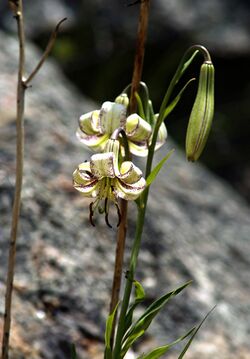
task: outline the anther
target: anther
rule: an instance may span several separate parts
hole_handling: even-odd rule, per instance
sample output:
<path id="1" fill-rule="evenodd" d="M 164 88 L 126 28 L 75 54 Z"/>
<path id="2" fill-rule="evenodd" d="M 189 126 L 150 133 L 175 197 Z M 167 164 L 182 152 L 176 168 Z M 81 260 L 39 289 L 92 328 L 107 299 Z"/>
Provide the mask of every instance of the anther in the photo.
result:
<path id="1" fill-rule="evenodd" d="M 94 212 L 93 209 L 93 203 L 94 205 L 93 201 L 91 204 L 90 202 L 89 209 L 90 213 L 89 214 L 89 220 L 91 224 L 91 225 L 95 227 L 95 225 L 93 219 Z"/>
<path id="2" fill-rule="evenodd" d="M 120 209 L 117 203 L 115 203 L 116 209 L 117 209 L 118 221 L 117 226 L 118 228 L 121 222 L 121 216 Z"/>
<path id="3" fill-rule="evenodd" d="M 109 222 L 108 215 L 108 198 L 105 198 L 104 206 L 105 212 L 105 221 L 108 227 L 112 228 L 112 227 Z"/>

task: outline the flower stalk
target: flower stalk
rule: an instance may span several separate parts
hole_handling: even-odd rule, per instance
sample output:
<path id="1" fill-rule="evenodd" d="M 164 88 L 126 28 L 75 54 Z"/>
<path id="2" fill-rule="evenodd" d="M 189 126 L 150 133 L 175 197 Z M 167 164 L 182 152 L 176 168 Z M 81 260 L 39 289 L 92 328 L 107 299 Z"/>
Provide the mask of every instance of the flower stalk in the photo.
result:
<path id="1" fill-rule="evenodd" d="M 11 325 L 11 315 L 12 299 L 16 252 L 16 246 L 19 222 L 23 176 L 24 148 L 24 121 L 25 99 L 25 93 L 31 81 L 39 71 L 49 54 L 53 46 L 61 24 L 65 19 L 61 20 L 56 27 L 52 34 L 45 51 L 41 59 L 38 64 L 27 78 L 25 78 L 25 35 L 24 28 L 23 5 L 23 0 L 9 0 L 9 4 L 17 23 L 19 50 L 18 75 L 17 84 L 17 99 L 16 106 L 17 110 L 16 121 L 16 132 L 17 136 L 16 145 L 16 170 L 15 189 L 13 206 L 8 258 L 8 265 L 6 281 L 5 304 L 2 344 L 2 359 L 9 359 L 9 344 Z"/>
<path id="2" fill-rule="evenodd" d="M 132 288 L 132 282 L 136 266 L 139 249 L 145 214 L 145 208 L 138 208 L 138 212 L 136 234 L 131 254 L 129 269 L 129 276 L 126 280 L 126 282 L 118 324 L 114 349 L 113 358 L 119 358 L 121 350 L 121 344 L 125 329 L 125 318 L 127 311 Z M 140 14 L 138 26 L 138 30 L 136 50 L 131 88 L 130 105 L 130 113 L 135 112 L 137 106 L 135 93 L 137 92 L 140 84 L 143 66 L 145 50 L 145 45 L 147 32 L 149 12 L 150 2 L 149 0 L 141 1 L 140 10 Z M 117 248 L 116 253 L 120 253 L 120 249 L 124 252 L 127 226 L 127 203 L 123 203 L 122 206 L 123 210 L 122 217 L 122 222 L 117 234 Z M 120 273 L 119 286 L 120 287 L 123 262 L 124 253 L 120 257 L 119 265 L 116 269 Z M 116 292 L 116 297 L 110 312 L 111 314 L 118 302 L 120 289 Z M 116 320 L 115 319 L 113 324 L 112 343 L 116 324 Z"/>

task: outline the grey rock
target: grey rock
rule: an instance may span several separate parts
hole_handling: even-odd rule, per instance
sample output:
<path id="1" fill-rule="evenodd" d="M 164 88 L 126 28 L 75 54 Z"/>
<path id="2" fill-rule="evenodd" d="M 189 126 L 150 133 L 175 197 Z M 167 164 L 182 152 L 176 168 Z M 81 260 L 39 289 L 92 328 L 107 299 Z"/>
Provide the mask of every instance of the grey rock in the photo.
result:
<path id="1" fill-rule="evenodd" d="M 88 199 L 83 198 L 71 188 L 71 175 L 77 164 L 89 158 L 89 154 L 77 141 L 74 135 L 79 115 L 100 106 L 81 96 L 64 77 L 52 61 L 48 61 L 28 90 L 25 117 L 26 138 L 25 153 L 25 171 L 19 235 L 17 249 L 15 284 L 14 288 L 12 350 L 11 359 L 69 358 L 71 342 L 76 342 L 79 358 L 102 358 L 103 334 L 108 309 L 115 249 L 115 230 L 107 228 L 101 216 L 96 219 L 96 228 L 91 227 L 88 221 Z M 198 335 L 186 357 L 207 359 L 212 357 L 220 359 L 249 358 L 250 305 L 249 301 L 250 287 L 249 269 L 250 263 L 250 211 L 244 200 L 200 165 L 187 163 L 182 152 L 177 149 L 152 187 L 136 279 L 141 281 L 147 292 L 147 304 L 160 295 L 191 279 L 193 283 L 185 292 L 174 299 L 153 324 L 146 339 L 133 349 L 139 353 L 150 347 L 168 342 L 198 323 L 213 306 L 217 305 Z M 4 281 L 6 269 L 11 210 L 14 189 L 15 159 L 15 97 L 17 44 L 15 39 L 0 33 L 1 50 L 0 57 L 0 137 L 1 141 L 0 160 L 0 211 L 0 257 L 2 270 L 0 274 L 0 312 L 3 316 Z M 27 55 L 27 67 L 29 72 L 41 54 L 30 44 Z M 129 229 L 127 247 L 131 246 L 135 225 L 134 204 L 130 204 Z M 156 161 L 175 145 L 170 139 L 166 147 L 156 154 Z M 138 165 L 145 166 L 142 159 Z M 116 221 L 114 213 L 110 219 Z"/>

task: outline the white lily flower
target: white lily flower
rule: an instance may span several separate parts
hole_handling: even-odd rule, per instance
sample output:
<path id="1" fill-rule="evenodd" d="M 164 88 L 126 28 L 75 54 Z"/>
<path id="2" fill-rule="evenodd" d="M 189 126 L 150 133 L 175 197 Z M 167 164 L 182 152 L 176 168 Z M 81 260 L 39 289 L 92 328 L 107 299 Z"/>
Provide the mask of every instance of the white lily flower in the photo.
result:
<path id="1" fill-rule="evenodd" d="M 119 145 L 120 147 L 119 141 L 111 139 L 107 143 L 105 149 L 113 151 L 92 155 L 89 162 L 85 162 L 80 164 L 73 174 L 73 184 L 76 190 L 80 191 L 84 196 L 96 198 L 90 205 L 90 221 L 94 226 L 93 219 L 94 212 L 98 207 L 100 212 L 104 212 L 107 225 L 110 226 L 108 219 L 108 211 L 110 201 L 114 202 L 117 208 L 119 220 L 118 221 L 118 226 L 120 222 L 120 213 L 118 205 L 118 197 L 122 198 L 126 200 L 134 200 L 139 197 L 139 196 L 146 187 L 146 182 L 142 175 L 142 171 L 130 161 L 125 161 L 118 165 Z M 99 205 L 101 201 L 104 201 L 104 205 L 101 209 Z"/>
<path id="2" fill-rule="evenodd" d="M 92 149 L 96 151 L 103 151 L 106 143 L 116 128 L 123 127 L 125 123 L 126 119 L 126 106 L 120 104 L 107 101 L 108 102 L 104 102 L 100 110 L 96 110 L 88 113 L 81 116 L 79 120 L 79 127 L 76 134 L 79 139 L 83 144 Z"/>
<path id="3" fill-rule="evenodd" d="M 104 102 L 100 110 L 96 110 L 83 115 L 79 118 L 79 127 L 77 131 L 77 137 L 83 144 L 95 151 L 103 151 L 106 143 L 115 129 L 119 128 L 119 127 L 124 129 L 127 136 L 129 147 L 131 153 L 140 156 L 147 156 L 147 151 L 149 139 L 152 133 L 152 129 L 149 123 L 148 123 L 137 114 L 133 114 L 127 117 L 126 114 L 128 103 L 128 99 L 126 94 L 123 94 L 123 96 L 119 96 L 115 102 Z"/>

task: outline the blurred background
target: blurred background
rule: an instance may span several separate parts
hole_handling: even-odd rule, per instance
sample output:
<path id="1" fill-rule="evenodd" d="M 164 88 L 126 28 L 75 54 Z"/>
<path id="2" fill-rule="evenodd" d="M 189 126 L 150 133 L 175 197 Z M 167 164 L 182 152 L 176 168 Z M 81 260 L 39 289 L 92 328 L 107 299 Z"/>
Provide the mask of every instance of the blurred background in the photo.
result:
<path id="1" fill-rule="evenodd" d="M 199 43 L 207 47 L 211 53 L 216 68 L 216 111 L 214 123 L 207 148 L 201 159 L 207 167 L 230 183 L 249 203 L 250 199 L 250 165 L 249 161 L 250 115 L 250 2 L 246 0 L 212 0 L 208 1 L 188 0 L 152 0 L 151 5 L 150 19 L 143 76 L 143 80 L 148 84 L 156 112 L 158 111 L 161 101 L 180 59 L 187 48 L 195 43 Z M 88 1 L 72 0 L 47 0 L 39 1 L 25 0 L 24 4 L 26 17 L 26 30 L 28 38 L 44 49 L 50 34 L 58 20 L 66 16 L 68 20 L 63 26 L 52 55 L 61 67 L 66 75 L 80 90 L 83 94 L 101 104 L 105 100 L 113 100 L 131 80 L 139 8 L 139 4 L 133 0 L 111 0 L 107 1 L 97 0 Z M 181 103 L 167 121 L 168 130 L 173 139 L 183 147 L 187 122 L 197 87 L 194 82 L 185 93 Z M 10 15 L 6 0 L 0 3 L 1 28 L 10 33 L 15 33 L 15 23 Z M 187 78 L 197 76 L 201 59 L 197 58 L 196 62 L 189 70 Z M 50 86 L 55 86 L 53 79 Z"/>

